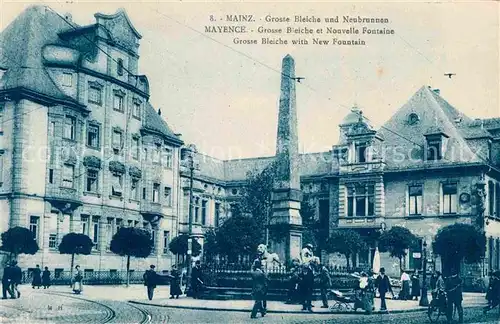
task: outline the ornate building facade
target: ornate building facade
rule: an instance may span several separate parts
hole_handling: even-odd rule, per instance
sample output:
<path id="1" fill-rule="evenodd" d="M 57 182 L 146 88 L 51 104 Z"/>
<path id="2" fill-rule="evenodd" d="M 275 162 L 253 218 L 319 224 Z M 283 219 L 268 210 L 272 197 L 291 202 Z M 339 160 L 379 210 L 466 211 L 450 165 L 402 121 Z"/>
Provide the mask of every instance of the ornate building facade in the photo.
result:
<path id="1" fill-rule="evenodd" d="M 131 269 L 144 269 L 147 264 L 155 263 L 159 270 L 168 270 L 175 259 L 167 249 L 171 238 L 188 231 L 190 179 L 189 147 L 172 131 L 164 119 L 149 103 L 150 94 L 147 77 L 138 73 L 140 35 L 123 10 L 111 15 L 96 14 L 94 25 L 81 26 L 43 6 L 27 9 L 0 33 L 0 36 L 0 114 L 0 232 L 17 225 L 30 228 L 41 249 L 35 256 L 20 256 L 21 267 L 28 268 L 35 264 L 68 270 L 68 257 L 58 253 L 57 247 L 63 235 L 71 231 L 88 234 L 95 243 L 94 253 L 76 260 L 86 270 L 124 270 L 124 259 L 109 252 L 110 238 L 121 225 L 143 227 L 151 231 L 155 244 L 154 254 L 145 260 L 132 260 Z M 485 218 L 483 226 L 488 238 L 485 270 L 500 268 L 500 119 L 471 119 L 450 105 L 437 90 L 423 86 L 379 129 L 374 129 L 358 108 L 354 108 L 339 125 L 339 142 L 326 152 L 301 154 L 298 159 L 301 189 L 305 200 L 315 211 L 315 217 L 329 228 L 352 228 L 367 236 L 395 225 L 405 226 L 429 245 L 440 227 L 457 222 L 473 223 L 477 215 L 476 190 L 482 183 L 486 183 Z M 195 152 L 193 174 L 193 233 L 202 244 L 205 230 L 219 226 L 231 213 L 231 207 L 240 201 L 248 171 L 262 171 L 275 157 L 263 157 L 235 160 L 222 160 Z M 406 269 L 421 267 L 421 255 L 419 249 L 409 252 L 405 262 Z M 370 263 L 373 253 L 371 249 L 356 256 L 354 261 L 360 265 Z M 383 254 L 382 263 L 390 272 L 397 272 L 398 262 Z M 346 261 L 333 255 L 322 257 L 329 262 L 338 264 Z"/>

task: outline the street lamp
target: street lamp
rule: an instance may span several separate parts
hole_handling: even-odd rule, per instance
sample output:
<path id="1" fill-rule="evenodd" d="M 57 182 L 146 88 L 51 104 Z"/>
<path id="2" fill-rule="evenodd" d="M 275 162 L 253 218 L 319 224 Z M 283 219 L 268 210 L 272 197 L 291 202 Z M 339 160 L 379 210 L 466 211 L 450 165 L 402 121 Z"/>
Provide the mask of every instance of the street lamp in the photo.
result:
<path id="1" fill-rule="evenodd" d="M 427 244 L 425 240 L 424 239 L 423 246 L 423 276 L 422 285 L 421 296 L 419 304 L 419 306 L 428 306 L 429 304 L 427 293 L 427 286 L 426 282 L 427 270 Z"/>
<path id="2" fill-rule="evenodd" d="M 188 216 L 189 214 L 188 223 L 188 240 L 187 263 L 187 276 L 186 291 L 186 295 L 190 293 L 191 287 L 191 283 L 190 285 L 191 280 L 192 266 L 192 212 L 193 185 L 193 179 L 194 163 L 192 153 L 188 157 L 188 166 L 190 170 L 190 175 L 189 198 L 189 209 Z"/>

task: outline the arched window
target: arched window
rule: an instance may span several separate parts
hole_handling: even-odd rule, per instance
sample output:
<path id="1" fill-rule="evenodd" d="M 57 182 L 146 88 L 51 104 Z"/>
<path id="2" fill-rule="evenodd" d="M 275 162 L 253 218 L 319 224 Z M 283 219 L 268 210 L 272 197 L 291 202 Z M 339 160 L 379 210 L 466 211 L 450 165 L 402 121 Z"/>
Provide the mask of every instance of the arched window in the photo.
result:
<path id="1" fill-rule="evenodd" d="M 117 74 L 121 76 L 123 75 L 123 71 L 124 69 L 123 65 L 123 61 L 122 59 L 118 59 L 117 62 Z"/>

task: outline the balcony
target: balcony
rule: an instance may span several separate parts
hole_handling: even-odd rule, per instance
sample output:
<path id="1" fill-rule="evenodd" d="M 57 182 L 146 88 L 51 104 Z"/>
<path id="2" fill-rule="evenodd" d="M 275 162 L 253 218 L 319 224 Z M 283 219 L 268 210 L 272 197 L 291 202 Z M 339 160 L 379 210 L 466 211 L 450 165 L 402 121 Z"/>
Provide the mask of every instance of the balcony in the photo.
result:
<path id="1" fill-rule="evenodd" d="M 77 190 L 73 188 L 59 187 L 48 185 L 46 188 L 45 200 L 49 201 L 53 206 L 60 210 L 64 212 L 68 212 L 83 204 L 80 199 L 80 195 Z"/>
<path id="2" fill-rule="evenodd" d="M 155 222 L 164 217 L 164 216 L 161 203 L 152 202 L 143 200 L 140 205 L 140 212 L 145 220 L 147 220 L 154 223 Z"/>
<path id="3" fill-rule="evenodd" d="M 358 163 L 350 163 L 340 164 L 339 170 L 340 174 L 350 174 L 365 173 L 382 172 L 385 168 L 385 162 L 381 160 L 366 162 Z"/>
<path id="4" fill-rule="evenodd" d="M 384 223 L 385 218 L 380 216 L 355 216 L 351 217 L 339 217 L 338 227 L 341 228 L 381 228 L 385 222 Z"/>

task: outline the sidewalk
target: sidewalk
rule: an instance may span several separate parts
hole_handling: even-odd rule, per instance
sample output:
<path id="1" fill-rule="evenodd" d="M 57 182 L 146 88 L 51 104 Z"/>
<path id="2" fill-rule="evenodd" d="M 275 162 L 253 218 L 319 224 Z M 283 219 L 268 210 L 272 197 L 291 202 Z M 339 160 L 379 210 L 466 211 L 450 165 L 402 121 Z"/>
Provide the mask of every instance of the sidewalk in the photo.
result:
<path id="1" fill-rule="evenodd" d="M 253 305 L 253 300 L 213 300 L 195 299 L 183 296 L 178 299 L 169 299 L 169 286 L 158 286 L 155 290 L 153 301 L 149 301 L 146 296 L 146 287 L 142 285 L 130 285 L 128 288 L 124 286 L 85 286 L 81 297 L 86 298 L 100 300 L 105 300 L 128 301 L 132 303 L 154 306 L 184 309 L 220 311 L 226 311 L 249 312 Z M 427 309 L 418 305 L 418 301 L 403 301 L 387 299 L 387 306 L 390 313 L 398 313 L 424 311 Z M 301 309 L 301 305 L 290 305 L 277 301 L 267 301 L 268 313 L 304 313 Z M 464 293 L 464 299 L 463 303 L 464 307 L 477 307 L 486 305 L 485 294 L 477 293 Z M 332 314 L 333 312 L 329 309 L 321 308 L 321 301 L 313 301 L 314 306 L 313 311 L 317 314 Z M 53 286 L 47 291 L 72 293 L 69 286 Z M 380 299 L 376 298 L 375 303 L 376 311 L 373 313 L 378 313 L 380 306 Z M 27 292 L 32 289 L 30 285 L 23 285 L 20 290 Z M 360 310 L 356 313 L 349 311 L 342 311 L 336 313 L 349 314 L 361 314 Z M 335 304 L 330 300 L 329 305 Z"/>

